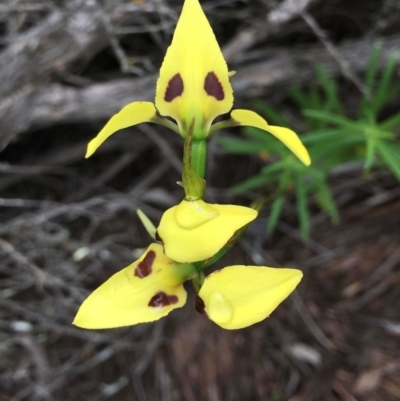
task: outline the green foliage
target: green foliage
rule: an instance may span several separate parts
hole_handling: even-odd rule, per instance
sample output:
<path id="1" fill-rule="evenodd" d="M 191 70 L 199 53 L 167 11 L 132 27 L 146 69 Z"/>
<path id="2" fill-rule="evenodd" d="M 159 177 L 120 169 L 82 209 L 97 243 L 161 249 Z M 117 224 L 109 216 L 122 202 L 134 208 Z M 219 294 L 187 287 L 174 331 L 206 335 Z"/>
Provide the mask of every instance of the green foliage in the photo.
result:
<path id="1" fill-rule="evenodd" d="M 335 167 L 347 162 L 362 161 L 366 172 L 376 167 L 387 167 L 400 181 L 400 145 L 396 137 L 396 131 L 400 126 L 400 111 L 383 121 L 380 117 L 381 110 L 395 97 L 400 94 L 400 81 L 394 77 L 396 64 L 396 55 L 392 54 L 380 74 L 379 65 L 380 46 L 375 46 L 371 55 L 364 82 L 367 93 L 361 100 L 358 112 L 355 116 L 349 116 L 339 95 L 337 83 L 321 65 L 316 66 L 317 82 L 306 91 L 296 88 L 290 89 L 290 96 L 301 111 L 305 134 L 300 137 L 310 153 L 312 164 L 308 167 L 304 166 L 292 153 L 271 135 L 255 128 L 247 128 L 243 130 L 245 139 L 220 138 L 219 143 L 228 153 L 243 154 L 257 154 L 267 159 L 268 163 L 259 173 L 233 188 L 234 193 L 240 193 L 258 188 L 272 189 L 272 195 L 267 199 L 271 205 L 267 228 L 269 233 L 273 232 L 278 222 L 287 196 L 291 193 L 295 193 L 300 230 L 304 240 L 308 239 L 310 228 L 309 200 L 310 196 L 319 208 L 328 213 L 333 223 L 339 222 L 339 214 L 328 183 L 329 172 Z M 257 104 L 259 112 L 273 125 L 280 125 L 294 129 L 284 116 L 260 100 Z"/>

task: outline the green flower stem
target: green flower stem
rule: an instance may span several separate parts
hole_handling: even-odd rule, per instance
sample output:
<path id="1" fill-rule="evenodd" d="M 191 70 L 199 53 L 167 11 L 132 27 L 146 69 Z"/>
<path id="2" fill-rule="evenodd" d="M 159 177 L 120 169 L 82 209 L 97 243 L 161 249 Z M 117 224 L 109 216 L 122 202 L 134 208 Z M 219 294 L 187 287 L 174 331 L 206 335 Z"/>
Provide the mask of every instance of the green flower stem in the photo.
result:
<path id="1" fill-rule="evenodd" d="M 194 171 L 203 179 L 205 175 L 206 166 L 207 150 L 207 140 L 193 140 L 192 145 L 192 157 L 191 164 Z"/>
<path id="2" fill-rule="evenodd" d="M 185 191 L 186 199 L 189 200 L 203 199 L 206 185 L 205 181 L 203 178 L 205 172 L 206 150 L 206 145 L 205 141 L 199 140 L 193 140 L 193 134 L 194 120 L 193 120 L 185 139 L 184 146 L 183 165 L 182 178 L 183 186 Z"/>
<path id="3" fill-rule="evenodd" d="M 212 257 L 205 260 L 204 261 L 196 262 L 196 268 L 200 271 L 210 266 L 216 262 L 226 254 L 231 248 L 231 246 L 226 246 L 221 249 L 214 255 Z"/>
<path id="4" fill-rule="evenodd" d="M 208 259 L 203 261 L 199 262 L 196 263 L 196 267 L 198 270 L 202 270 L 210 266 L 215 263 L 220 259 L 232 248 L 247 229 L 250 224 L 248 224 L 236 231 L 234 234 L 224 247 L 218 251 L 215 255 Z"/>
<path id="5" fill-rule="evenodd" d="M 205 276 L 203 272 L 201 271 L 199 271 L 196 276 L 192 279 L 193 286 L 196 292 L 196 294 L 198 294 L 204 282 L 205 278 Z"/>

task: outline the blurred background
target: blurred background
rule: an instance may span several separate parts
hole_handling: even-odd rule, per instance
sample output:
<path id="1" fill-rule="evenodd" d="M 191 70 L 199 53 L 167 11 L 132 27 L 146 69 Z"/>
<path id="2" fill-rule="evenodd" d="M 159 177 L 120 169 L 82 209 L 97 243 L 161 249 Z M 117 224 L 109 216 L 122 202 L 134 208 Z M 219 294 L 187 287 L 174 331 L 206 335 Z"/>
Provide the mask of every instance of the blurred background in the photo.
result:
<path id="1" fill-rule="evenodd" d="M 70 325 L 78 307 L 88 294 L 117 271 L 131 263 L 150 242 L 135 213 L 140 208 L 157 224 L 164 210 L 182 200 L 183 190 L 175 183 L 181 179 L 182 138 L 162 127 L 144 124 L 115 134 L 89 160 L 84 159 L 86 146 L 112 115 L 130 101 L 153 100 L 158 72 L 182 6 L 182 0 L 0 0 L 0 400 L 71 401 L 290 400 L 392 401 L 400 399 L 400 130 L 400 2 L 396 0 L 201 0 L 233 75 L 235 106 L 256 110 L 272 124 L 290 127 L 300 134 L 314 161 L 307 169 L 272 137 L 254 129 L 231 129 L 214 134 L 210 142 L 207 178 L 208 202 L 248 204 L 260 199 L 266 206 L 238 244 L 215 268 L 233 264 L 254 264 L 302 268 L 305 276 L 297 291 L 266 321 L 240 331 L 224 331 L 195 311 L 193 290 L 188 285 L 188 304 L 157 323 L 104 331 L 85 331 Z"/>

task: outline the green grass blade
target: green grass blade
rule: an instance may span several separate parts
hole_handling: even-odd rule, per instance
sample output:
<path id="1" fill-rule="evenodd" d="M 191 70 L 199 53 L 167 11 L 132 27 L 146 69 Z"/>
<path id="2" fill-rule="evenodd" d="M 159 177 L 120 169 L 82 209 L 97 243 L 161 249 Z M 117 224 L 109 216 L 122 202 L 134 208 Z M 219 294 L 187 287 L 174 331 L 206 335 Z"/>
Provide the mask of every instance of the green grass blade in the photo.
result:
<path id="1" fill-rule="evenodd" d="M 226 152 L 233 154 L 257 154 L 264 150 L 263 146 L 262 144 L 248 141 L 239 139 L 223 138 L 222 137 L 216 139 L 217 144 L 221 146 Z"/>
<path id="2" fill-rule="evenodd" d="M 342 161 L 342 162 L 350 160 L 343 160 L 349 158 L 351 154 L 353 154 L 356 147 L 360 145 L 364 145 L 365 141 L 365 137 L 360 133 L 357 135 L 339 136 L 337 140 L 333 139 L 320 144 L 316 145 L 309 149 L 311 157 L 314 163 L 320 160 L 322 164 L 326 165 L 332 157 Z M 360 156 L 355 159 L 359 160 Z M 350 158 L 353 160 L 353 157 Z"/>
<path id="3" fill-rule="evenodd" d="M 400 125 L 400 112 L 398 112 L 381 123 L 380 123 L 379 127 L 385 130 L 393 130 L 399 127 Z"/>
<path id="4" fill-rule="evenodd" d="M 378 141 L 376 145 L 377 150 L 383 161 L 386 165 L 394 174 L 400 182 L 400 151 L 399 147 L 382 141 Z"/>
<path id="5" fill-rule="evenodd" d="M 372 94 L 374 87 L 376 77 L 378 70 L 378 66 L 379 58 L 381 50 L 381 44 L 378 43 L 373 46 L 369 62 L 367 68 L 365 76 L 365 84 L 371 93 Z"/>
<path id="6" fill-rule="evenodd" d="M 349 128 L 355 130 L 363 129 L 363 125 L 358 122 L 353 122 L 353 121 L 342 116 L 324 111 L 307 109 L 308 110 L 303 110 L 303 114 L 307 117 L 312 118 L 329 123 L 340 126 Z"/>
<path id="7" fill-rule="evenodd" d="M 372 137 L 367 137 L 366 142 L 366 152 L 364 164 L 364 170 L 369 171 L 371 168 L 373 164 L 376 146 L 376 142 L 377 142 L 376 138 Z"/>
<path id="8" fill-rule="evenodd" d="M 255 104 L 257 109 L 263 117 L 267 120 L 268 124 L 273 125 L 275 125 L 287 127 L 292 129 L 293 128 L 288 120 L 280 113 L 273 108 L 267 105 L 265 102 L 261 101 L 257 101 Z"/>
<path id="9" fill-rule="evenodd" d="M 300 109 L 307 108 L 312 108 L 313 106 L 312 102 L 310 101 L 310 97 L 308 96 L 301 90 L 297 87 L 291 87 L 288 91 L 290 96 Z"/>
<path id="10" fill-rule="evenodd" d="M 237 194 L 243 193 L 243 192 L 257 188 L 258 188 L 266 184 L 268 180 L 267 179 L 264 175 L 260 174 L 255 176 L 254 176 L 236 185 L 232 188 L 231 189 L 232 193 Z"/>
<path id="11" fill-rule="evenodd" d="M 285 199 L 285 195 L 280 195 L 273 201 L 268 219 L 267 228 L 267 233 L 271 236 L 275 229 L 284 206 Z"/>
<path id="12" fill-rule="evenodd" d="M 264 176 L 268 176 L 269 175 L 274 174 L 285 168 L 285 164 L 287 164 L 283 161 L 279 161 L 272 164 L 270 164 L 262 168 L 261 172 Z"/>
<path id="13" fill-rule="evenodd" d="M 320 205 L 324 211 L 328 213 L 331 219 L 332 224 L 338 224 L 340 219 L 338 210 L 330 189 L 325 180 L 319 182 L 317 189 L 317 195 Z"/>
<path id="14" fill-rule="evenodd" d="M 279 185 L 277 191 L 277 198 L 273 201 L 268 219 L 267 228 L 267 232 L 270 236 L 275 229 L 283 209 L 284 204 L 286 197 L 285 193 L 288 185 L 291 179 L 291 170 L 285 170 L 280 179 Z"/>
<path id="15" fill-rule="evenodd" d="M 296 179 L 296 190 L 297 208 L 301 238 L 305 241 L 309 240 L 310 230 L 310 219 L 307 198 L 307 194 L 306 185 L 304 181 L 304 176 L 300 175 Z"/>
<path id="16" fill-rule="evenodd" d="M 388 96 L 391 91 L 391 87 L 390 86 L 397 63 L 397 54 L 393 53 L 389 56 L 389 59 L 383 71 L 379 84 L 376 95 L 373 100 L 373 103 L 375 111 L 378 112 L 390 98 Z"/>
<path id="17" fill-rule="evenodd" d="M 327 141 L 339 139 L 349 133 L 342 128 L 335 129 L 327 128 L 323 128 L 325 129 L 314 130 L 307 133 L 301 136 L 302 141 L 305 146 L 316 145 L 324 145 Z"/>
<path id="18" fill-rule="evenodd" d="M 321 104 L 323 103 L 323 99 L 321 97 L 320 92 L 317 87 L 318 86 L 312 86 L 310 89 L 309 99 L 311 108 L 310 106 L 309 108 L 317 110 L 321 108 Z M 308 107 L 303 107 L 306 108 Z"/>
<path id="19" fill-rule="evenodd" d="M 343 110 L 341 102 L 337 94 L 337 88 L 335 80 L 330 77 L 325 69 L 322 64 L 317 64 L 316 69 L 317 75 L 320 82 L 325 93 L 327 101 L 325 107 L 327 111 L 335 112 L 339 114 L 343 114 Z"/>

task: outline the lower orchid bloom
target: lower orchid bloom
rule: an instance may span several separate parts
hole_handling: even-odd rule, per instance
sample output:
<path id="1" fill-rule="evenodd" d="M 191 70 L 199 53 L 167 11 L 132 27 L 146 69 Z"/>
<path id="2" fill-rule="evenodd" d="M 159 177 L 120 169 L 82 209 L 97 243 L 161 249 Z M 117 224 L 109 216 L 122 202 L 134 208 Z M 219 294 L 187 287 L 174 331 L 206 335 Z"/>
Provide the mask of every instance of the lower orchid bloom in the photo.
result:
<path id="1" fill-rule="evenodd" d="M 184 306 L 188 296 L 182 284 L 198 273 L 193 264 L 179 264 L 165 256 L 160 244 L 152 244 L 140 258 L 129 266 L 114 275 L 91 294 L 82 304 L 73 322 L 76 326 L 87 329 L 104 329 L 128 326 L 158 320 L 167 315 L 173 310 Z M 290 295 L 302 278 L 301 270 L 238 265 L 226 267 L 207 276 L 198 294 L 197 309 L 201 312 L 205 312 L 209 319 L 221 327 L 228 330 L 244 328 L 266 319 L 278 305 Z"/>
<path id="2" fill-rule="evenodd" d="M 155 321 L 169 314 L 173 310 L 186 304 L 187 294 L 182 284 L 198 275 L 199 271 L 195 263 L 183 263 L 175 260 L 165 254 L 166 244 L 152 243 L 140 258 L 124 269 L 115 274 L 91 294 L 82 304 L 73 322 L 77 326 L 88 329 L 100 329 L 120 327 Z M 225 329 L 237 329 L 249 326 L 266 318 L 295 288 L 303 275 L 299 270 L 241 265 L 243 266 L 230 266 L 210 274 L 205 280 L 198 294 L 199 311 L 205 312 L 210 319 Z M 251 213 L 243 207 L 228 205 L 209 205 L 202 201 L 194 201 L 190 203 L 183 203 L 170 209 L 164 214 L 157 232 L 161 231 L 168 243 L 172 244 L 169 250 L 181 260 L 193 259 L 197 260 L 202 254 L 206 259 L 222 248 L 235 231 L 255 218 L 257 212 Z M 142 213 L 140 216 L 148 231 L 157 237 L 155 229 Z M 193 223 L 182 228 L 178 223 L 183 216 Z M 235 214 L 240 216 L 233 224 L 227 224 L 229 212 L 235 221 Z M 196 250 L 196 243 L 200 251 L 193 257 L 189 256 Z M 217 237 L 218 246 L 214 241 Z M 183 236 L 181 230 L 186 230 Z"/>

